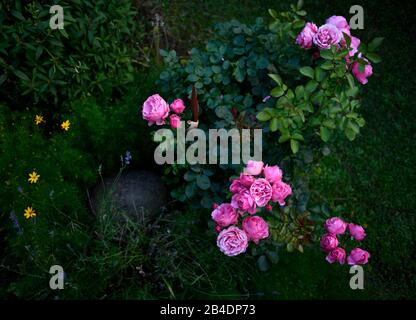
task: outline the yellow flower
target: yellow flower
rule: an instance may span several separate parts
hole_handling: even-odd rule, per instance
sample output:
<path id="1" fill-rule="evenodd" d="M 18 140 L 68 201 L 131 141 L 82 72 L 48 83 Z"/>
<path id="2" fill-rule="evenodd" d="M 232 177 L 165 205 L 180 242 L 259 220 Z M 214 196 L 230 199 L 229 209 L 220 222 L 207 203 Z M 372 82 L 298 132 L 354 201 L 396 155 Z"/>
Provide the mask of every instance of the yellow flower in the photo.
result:
<path id="1" fill-rule="evenodd" d="M 27 219 L 35 217 L 37 215 L 35 211 L 34 211 L 32 207 L 27 207 L 24 211 L 24 217 Z"/>
<path id="2" fill-rule="evenodd" d="M 66 131 L 68 131 L 70 126 L 70 122 L 71 121 L 67 120 L 65 121 L 61 124 L 61 128 Z"/>
<path id="3" fill-rule="evenodd" d="M 29 173 L 29 177 L 28 181 L 31 183 L 36 183 L 38 180 L 40 176 L 36 171 L 31 172 L 33 173 Z"/>
<path id="4" fill-rule="evenodd" d="M 35 124 L 38 125 L 45 121 L 42 115 L 36 115 L 35 118 Z"/>

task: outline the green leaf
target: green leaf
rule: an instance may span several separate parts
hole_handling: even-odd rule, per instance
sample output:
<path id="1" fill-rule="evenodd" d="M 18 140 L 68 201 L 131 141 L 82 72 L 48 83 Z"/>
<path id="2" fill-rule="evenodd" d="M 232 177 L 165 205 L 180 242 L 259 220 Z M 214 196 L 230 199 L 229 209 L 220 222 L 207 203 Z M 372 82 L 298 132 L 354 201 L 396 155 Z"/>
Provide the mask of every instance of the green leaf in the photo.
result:
<path id="1" fill-rule="evenodd" d="M 193 182 L 188 184 L 187 184 L 185 188 L 185 194 L 189 199 L 193 197 L 195 195 L 196 187 L 195 183 Z"/>
<path id="2" fill-rule="evenodd" d="M 306 91 L 310 92 L 311 93 L 315 91 L 318 86 L 318 82 L 314 80 L 310 80 L 306 85 L 305 87 Z"/>
<path id="3" fill-rule="evenodd" d="M 196 174 L 192 171 L 187 171 L 184 175 L 184 180 L 189 182 L 195 180 L 196 176 Z"/>
<path id="4" fill-rule="evenodd" d="M 374 63 L 378 63 L 382 61 L 381 60 L 380 56 L 374 53 L 367 52 L 366 57 Z"/>
<path id="5" fill-rule="evenodd" d="M 5 73 L 1 75 L 0 78 L 0 87 L 2 85 L 7 78 L 7 76 Z"/>
<path id="6" fill-rule="evenodd" d="M 290 142 L 291 149 L 294 154 L 296 154 L 298 152 L 299 148 L 299 142 L 297 140 L 293 139 L 291 139 Z"/>
<path id="7" fill-rule="evenodd" d="M 273 9 L 268 9 L 269 14 L 274 18 L 277 19 L 277 12 Z"/>
<path id="8" fill-rule="evenodd" d="M 320 69 L 321 68 L 325 70 L 330 70 L 334 68 L 334 65 L 332 61 L 325 61 L 324 63 L 320 65 Z"/>
<path id="9" fill-rule="evenodd" d="M 322 68 L 318 67 L 315 70 L 315 79 L 319 82 L 320 82 L 325 78 L 326 74 L 326 73 Z"/>
<path id="10" fill-rule="evenodd" d="M 323 126 L 321 126 L 320 129 L 320 133 L 321 139 L 325 142 L 329 141 L 331 134 L 331 133 L 329 129 Z"/>
<path id="11" fill-rule="evenodd" d="M 277 74 L 268 74 L 269 77 L 273 80 L 280 86 L 282 85 L 282 81 L 281 77 Z"/>
<path id="12" fill-rule="evenodd" d="M 346 43 L 347 47 L 350 47 L 351 43 L 351 38 L 347 33 L 343 32 L 342 33 Z"/>
<path id="13" fill-rule="evenodd" d="M 355 84 L 353 76 L 351 74 L 347 74 L 347 76 L 348 82 L 351 88 L 354 88 L 355 86 Z"/>
<path id="14" fill-rule="evenodd" d="M 268 270 L 269 270 L 270 266 L 265 255 L 261 255 L 258 259 L 257 261 L 257 265 L 258 265 L 260 271 L 264 272 Z"/>
<path id="15" fill-rule="evenodd" d="M 16 76 L 25 81 L 29 81 L 29 79 L 27 75 L 21 71 L 19 70 L 13 70 L 13 72 Z"/>
<path id="16" fill-rule="evenodd" d="M 290 135 L 287 131 L 286 133 L 282 134 L 279 138 L 278 142 L 281 143 L 283 143 L 289 140 L 290 139 Z"/>
<path id="17" fill-rule="evenodd" d="M 261 122 L 267 121 L 271 119 L 271 114 L 267 111 L 264 110 L 264 111 L 259 112 L 256 117 L 259 121 L 263 121 Z"/>
<path id="18" fill-rule="evenodd" d="M 272 264 L 277 264 L 279 261 L 279 257 L 277 252 L 275 251 L 267 251 L 266 256 L 267 254 L 268 259 L 270 260 Z"/>
<path id="19" fill-rule="evenodd" d="M 373 39 L 368 45 L 368 51 L 373 52 L 375 49 L 381 45 L 384 39 L 383 37 L 377 37 Z"/>
<path id="20" fill-rule="evenodd" d="M 284 91 L 282 87 L 274 87 L 276 88 L 272 89 L 270 94 L 274 97 L 279 97 L 283 95 L 285 91 Z"/>
<path id="21" fill-rule="evenodd" d="M 304 141 L 304 137 L 299 133 L 294 133 L 292 136 L 293 139 L 300 141 Z"/>
<path id="22" fill-rule="evenodd" d="M 186 79 L 186 80 L 191 82 L 195 82 L 199 80 L 199 77 L 195 74 L 190 74 Z"/>
<path id="23" fill-rule="evenodd" d="M 314 78 L 314 69 L 310 67 L 306 66 L 307 67 L 303 67 L 299 69 L 300 73 L 312 79 Z"/>
<path id="24" fill-rule="evenodd" d="M 277 131 L 278 127 L 278 119 L 276 118 L 272 118 L 272 120 L 270 122 L 269 127 L 270 125 L 270 130 L 273 132 Z"/>
<path id="25" fill-rule="evenodd" d="M 331 50 L 329 49 L 327 50 L 321 50 L 320 52 L 320 56 L 325 59 L 330 60 L 334 58 L 334 56 Z"/>
<path id="26" fill-rule="evenodd" d="M 355 139 L 356 135 L 356 134 L 351 128 L 347 127 L 344 132 L 345 132 L 345 134 L 350 141 L 353 141 Z"/>
<path id="27" fill-rule="evenodd" d="M 196 183 L 199 188 L 203 190 L 206 190 L 210 188 L 211 184 L 209 177 L 208 177 L 204 175 L 198 175 L 197 178 Z"/>

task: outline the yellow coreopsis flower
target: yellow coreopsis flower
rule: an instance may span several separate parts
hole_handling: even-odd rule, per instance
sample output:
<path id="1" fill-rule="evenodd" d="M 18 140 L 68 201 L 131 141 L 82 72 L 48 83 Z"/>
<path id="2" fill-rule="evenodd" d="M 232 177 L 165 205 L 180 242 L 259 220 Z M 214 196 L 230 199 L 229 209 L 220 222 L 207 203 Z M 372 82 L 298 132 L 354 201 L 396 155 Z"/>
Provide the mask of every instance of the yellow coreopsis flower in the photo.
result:
<path id="1" fill-rule="evenodd" d="M 66 131 L 68 131 L 70 126 L 70 122 L 71 121 L 67 120 L 65 121 L 61 124 L 61 128 Z"/>
<path id="2" fill-rule="evenodd" d="M 37 215 L 35 211 L 34 211 L 32 207 L 27 207 L 24 211 L 24 217 L 27 219 L 35 217 Z"/>
<path id="3" fill-rule="evenodd" d="M 35 118 L 35 124 L 38 125 L 45 121 L 42 115 L 36 115 Z"/>
<path id="4" fill-rule="evenodd" d="M 29 177 L 28 181 L 31 183 L 36 183 L 40 177 L 39 173 L 38 175 L 36 171 L 31 172 L 33 173 L 29 173 Z"/>

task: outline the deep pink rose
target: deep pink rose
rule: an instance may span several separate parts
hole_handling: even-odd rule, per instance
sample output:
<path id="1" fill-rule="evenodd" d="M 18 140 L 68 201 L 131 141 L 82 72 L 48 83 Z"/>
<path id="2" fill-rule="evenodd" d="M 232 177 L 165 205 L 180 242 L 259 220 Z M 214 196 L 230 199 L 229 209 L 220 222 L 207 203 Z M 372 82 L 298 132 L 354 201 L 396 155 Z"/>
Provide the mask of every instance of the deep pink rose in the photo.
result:
<path id="1" fill-rule="evenodd" d="M 328 219 L 325 222 L 324 226 L 326 230 L 330 233 L 334 235 L 343 234 L 345 231 L 347 227 L 347 223 L 346 223 L 341 219 L 338 217 L 332 217 Z"/>
<path id="2" fill-rule="evenodd" d="M 311 48 L 313 43 L 313 37 L 316 33 L 318 30 L 317 26 L 313 23 L 311 22 L 307 22 L 303 29 L 299 34 L 296 39 L 296 43 L 301 47 L 305 49 Z"/>
<path id="3" fill-rule="evenodd" d="M 354 239 L 358 241 L 362 241 L 365 237 L 366 236 L 364 228 L 362 226 L 350 223 L 349 222 L 348 227 L 349 232 Z"/>
<path id="4" fill-rule="evenodd" d="M 368 259 L 370 258 L 370 253 L 360 248 L 355 248 L 351 250 L 350 254 L 347 259 L 348 264 L 351 265 L 362 265 L 368 263 Z"/>
<path id="5" fill-rule="evenodd" d="M 244 174 L 245 173 L 241 173 L 240 176 L 240 183 L 245 187 L 249 189 L 255 180 L 255 178 L 253 176 Z"/>
<path id="6" fill-rule="evenodd" d="M 373 72 L 371 64 L 367 62 L 364 72 L 360 72 L 358 62 L 354 62 L 352 69 L 352 72 L 358 81 L 362 84 L 366 84 L 368 81 L 368 79 L 367 78 L 371 76 Z"/>
<path id="7" fill-rule="evenodd" d="M 248 246 L 248 238 L 245 232 L 237 227 L 233 226 L 225 229 L 220 232 L 217 238 L 217 245 L 224 254 L 228 256 L 235 256 L 244 252 L 245 252 Z"/>
<path id="8" fill-rule="evenodd" d="M 234 179 L 233 179 L 231 184 L 230 187 L 230 192 L 235 193 L 233 194 L 241 192 L 245 190 L 249 190 L 240 182 L 242 181 L 238 178 Z"/>
<path id="9" fill-rule="evenodd" d="M 220 205 L 215 209 L 213 210 L 211 216 L 214 221 L 221 227 L 226 227 L 233 224 L 237 224 L 238 222 L 238 214 L 235 209 L 230 205 L 232 204 L 225 203 Z"/>
<path id="10" fill-rule="evenodd" d="M 331 24 L 337 27 L 340 31 L 348 34 L 349 36 L 350 34 L 350 28 L 348 23 L 346 19 L 342 16 L 332 16 L 326 20 L 326 24 Z"/>
<path id="11" fill-rule="evenodd" d="M 241 214 L 247 211 L 251 214 L 254 214 L 256 211 L 256 204 L 253 198 L 250 193 L 246 188 L 238 193 L 234 194 L 232 197 L 231 204 L 233 208 L 238 209 L 240 210 L 240 214 Z"/>
<path id="12" fill-rule="evenodd" d="M 345 262 L 346 257 L 346 253 L 344 249 L 339 247 L 336 248 L 330 251 L 326 257 L 326 261 L 327 261 L 330 263 L 339 262 L 340 264 L 344 264 Z"/>
<path id="13" fill-rule="evenodd" d="M 258 175 L 262 172 L 264 164 L 262 161 L 259 161 L 249 160 L 247 164 L 245 170 L 244 168 L 244 173 L 247 175 Z"/>
<path id="14" fill-rule="evenodd" d="M 274 202 L 278 202 L 281 206 L 285 205 L 285 199 L 292 194 L 292 190 L 290 186 L 282 181 L 278 181 L 272 185 L 272 201 Z"/>
<path id="15" fill-rule="evenodd" d="M 282 178 L 282 171 L 277 165 L 275 166 L 270 166 L 266 165 L 263 170 L 265 177 L 270 183 L 274 183 L 280 181 Z"/>
<path id="16" fill-rule="evenodd" d="M 172 110 L 173 111 L 178 114 L 182 113 L 184 111 L 185 107 L 184 103 L 182 99 L 176 99 L 170 106 Z"/>
<path id="17" fill-rule="evenodd" d="M 259 178 L 251 185 L 250 189 L 250 193 L 254 200 L 257 205 L 257 206 L 262 207 L 266 206 L 272 197 L 272 188 L 270 184 L 267 180 L 263 178 Z"/>
<path id="18" fill-rule="evenodd" d="M 171 127 L 174 129 L 176 129 L 180 127 L 181 123 L 181 119 L 178 115 L 174 114 L 172 114 L 169 118 Z"/>
<path id="19" fill-rule="evenodd" d="M 158 94 L 156 94 L 147 98 L 143 105 L 142 109 L 142 113 L 143 119 L 148 121 L 149 127 L 155 123 L 158 125 L 162 125 L 166 122 L 164 120 L 169 114 L 169 106 L 165 100 Z"/>
<path id="20" fill-rule="evenodd" d="M 328 252 L 334 249 L 338 246 L 339 243 L 337 238 L 335 235 L 331 234 L 326 234 L 322 236 L 320 243 L 321 249 Z"/>
<path id="21" fill-rule="evenodd" d="M 337 45 L 343 38 L 343 36 L 341 32 L 337 27 L 332 24 L 326 24 L 320 27 L 315 35 L 314 34 L 313 41 L 316 46 L 321 49 L 328 49 L 333 45 Z"/>
<path id="22" fill-rule="evenodd" d="M 258 244 L 259 240 L 266 239 L 269 235 L 269 228 L 267 222 L 262 218 L 258 216 L 250 216 L 243 219 L 242 225 L 243 229 L 246 233 L 249 240 L 251 240 L 257 244 Z"/>

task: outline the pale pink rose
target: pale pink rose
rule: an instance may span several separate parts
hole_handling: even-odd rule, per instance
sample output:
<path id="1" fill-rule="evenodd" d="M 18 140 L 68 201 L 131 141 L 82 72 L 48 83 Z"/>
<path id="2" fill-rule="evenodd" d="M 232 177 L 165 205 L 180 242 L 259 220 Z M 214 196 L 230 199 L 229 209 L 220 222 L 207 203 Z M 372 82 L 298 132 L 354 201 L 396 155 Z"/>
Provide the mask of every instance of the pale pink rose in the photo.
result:
<path id="1" fill-rule="evenodd" d="M 272 185 L 272 201 L 274 202 L 278 202 L 281 206 L 285 205 L 285 199 L 292 194 L 292 190 L 290 186 L 282 181 L 278 181 Z"/>
<path id="2" fill-rule="evenodd" d="M 148 121 L 149 126 L 154 125 L 152 124 L 162 125 L 165 123 L 164 119 L 168 117 L 169 113 L 169 106 L 165 100 L 158 94 L 156 94 L 147 98 L 143 105 L 142 109 L 142 113 L 143 119 Z"/>
<path id="3" fill-rule="evenodd" d="M 172 110 L 173 111 L 178 114 L 182 113 L 184 111 L 185 107 L 184 103 L 182 99 L 176 99 L 170 106 Z"/>
<path id="4" fill-rule="evenodd" d="M 347 227 L 347 223 L 344 222 L 341 218 L 337 217 L 332 217 L 328 219 L 325 222 L 324 226 L 326 230 L 330 233 L 334 235 L 342 234 L 346 232 L 345 231 Z"/>
<path id="5" fill-rule="evenodd" d="M 348 264 L 351 265 L 362 265 L 368 263 L 368 259 L 370 258 L 370 253 L 360 248 L 355 248 L 351 250 L 350 254 L 347 259 Z"/>
<path id="6" fill-rule="evenodd" d="M 235 209 L 239 209 L 241 214 L 248 212 L 253 215 L 256 211 L 256 204 L 253 198 L 250 193 L 246 188 L 238 193 L 237 193 L 232 196 L 231 204 Z"/>
<path id="7" fill-rule="evenodd" d="M 349 36 L 350 34 L 350 28 L 348 23 L 346 19 L 342 16 L 332 16 L 326 20 L 326 24 L 331 24 L 337 27 L 340 31 L 348 34 Z"/>
<path id="8" fill-rule="evenodd" d="M 346 257 L 346 253 L 344 249 L 339 247 L 336 248 L 330 251 L 326 257 L 326 261 L 327 261 L 330 263 L 339 262 L 340 264 L 344 264 L 345 262 Z"/>
<path id="9" fill-rule="evenodd" d="M 277 165 L 275 166 L 270 166 L 266 165 L 263 170 L 265 177 L 270 183 L 274 183 L 280 181 L 282 178 L 282 171 Z"/>
<path id="10" fill-rule="evenodd" d="M 245 252 L 248 246 L 248 238 L 245 232 L 237 227 L 232 226 L 228 228 L 223 230 L 219 234 L 217 238 L 217 245 L 224 254 L 228 256 L 235 256 Z"/>
<path id="11" fill-rule="evenodd" d="M 257 205 L 257 206 L 262 207 L 266 206 L 271 199 L 272 197 L 272 187 L 269 182 L 265 179 L 263 178 L 259 178 L 261 179 L 258 179 L 251 185 L 250 189 L 250 193 L 254 200 Z"/>
<path id="12" fill-rule="evenodd" d="M 245 187 L 249 189 L 255 180 L 255 178 L 253 176 L 244 174 L 245 173 L 241 173 L 240 176 L 240 183 Z"/>
<path id="13" fill-rule="evenodd" d="M 351 57 L 354 56 L 357 51 L 358 53 L 358 49 L 360 45 L 360 41 L 361 42 L 359 38 L 353 36 L 351 37 L 351 41 L 350 48 L 353 50 L 350 50 L 348 54 L 350 58 Z"/>
<path id="14" fill-rule="evenodd" d="M 180 127 L 181 125 L 181 119 L 178 115 L 174 114 L 172 114 L 169 118 L 171 127 L 174 129 L 176 129 Z"/>
<path id="15" fill-rule="evenodd" d="M 235 209 L 230 205 L 232 204 L 225 203 L 220 205 L 215 209 L 213 210 L 211 216 L 214 221 L 221 227 L 226 227 L 233 224 L 237 224 L 238 222 L 238 214 Z"/>
<path id="16" fill-rule="evenodd" d="M 360 72 L 358 62 L 354 62 L 353 66 L 352 67 L 352 72 L 358 81 L 362 84 L 366 84 L 368 81 L 368 79 L 367 78 L 371 76 L 373 72 L 372 67 L 370 63 L 367 63 L 365 66 L 364 72 Z"/>
<path id="17" fill-rule="evenodd" d="M 269 228 L 267 222 L 262 218 L 258 216 L 250 216 L 243 219 L 242 225 L 243 229 L 246 233 L 249 240 L 251 240 L 257 244 L 258 244 L 259 240 L 266 239 L 269 235 Z"/>
<path id="18" fill-rule="evenodd" d="M 258 175 L 262 172 L 264 164 L 262 161 L 259 161 L 249 160 L 247 164 L 245 170 L 244 168 L 244 173 L 247 175 Z"/>
<path id="19" fill-rule="evenodd" d="M 316 46 L 321 49 L 328 49 L 333 45 L 337 45 L 343 38 L 343 36 L 341 32 L 337 27 L 332 24 L 326 24 L 320 27 L 315 35 L 314 34 L 313 41 Z"/>
<path id="20" fill-rule="evenodd" d="M 331 234 L 326 234 L 322 236 L 320 243 L 321 249 L 328 252 L 336 248 L 337 247 L 339 243 L 337 238 L 335 235 Z"/>
<path id="21" fill-rule="evenodd" d="M 313 43 L 313 37 L 318 30 L 317 26 L 313 23 L 311 22 L 307 22 L 304 27 L 302 31 L 299 34 L 296 39 L 296 44 L 305 49 L 311 48 Z"/>
<path id="22" fill-rule="evenodd" d="M 350 223 L 349 222 L 348 227 L 349 232 L 354 239 L 358 241 L 362 241 L 365 237 L 366 236 L 364 228 L 362 226 Z"/>

